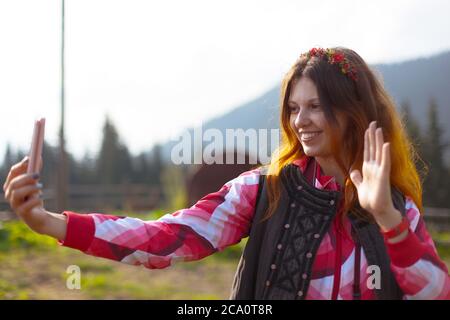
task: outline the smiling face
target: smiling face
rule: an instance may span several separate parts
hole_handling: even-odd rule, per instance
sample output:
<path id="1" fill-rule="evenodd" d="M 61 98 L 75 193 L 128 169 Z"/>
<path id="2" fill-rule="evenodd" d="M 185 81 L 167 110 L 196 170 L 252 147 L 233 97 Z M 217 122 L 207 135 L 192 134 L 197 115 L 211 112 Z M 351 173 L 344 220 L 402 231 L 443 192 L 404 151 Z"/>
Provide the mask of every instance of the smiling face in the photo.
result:
<path id="1" fill-rule="evenodd" d="M 320 102 L 316 87 L 312 80 L 304 76 L 293 82 L 290 95 L 288 101 L 288 105 L 290 116 L 290 125 L 300 142 L 306 155 L 311 157 L 328 158 L 332 156 L 331 145 L 331 136 L 335 133 L 328 123 L 323 107 Z M 340 128 L 345 128 L 345 119 L 341 114 L 335 114 Z"/>

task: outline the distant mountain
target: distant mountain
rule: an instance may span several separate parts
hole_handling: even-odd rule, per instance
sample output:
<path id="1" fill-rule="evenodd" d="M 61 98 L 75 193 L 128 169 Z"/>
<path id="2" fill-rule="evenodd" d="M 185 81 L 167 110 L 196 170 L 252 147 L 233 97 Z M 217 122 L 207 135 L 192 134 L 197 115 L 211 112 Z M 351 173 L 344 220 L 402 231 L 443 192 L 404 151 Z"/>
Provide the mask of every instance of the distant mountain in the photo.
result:
<path id="1" fill-rule="evenodd" d="M 398 107 L 405 101 L 409 102 L 412 114 L 423 130 L 427 124 L 427 110 L 429 102 L 432 97 L 436 100 L 441 124 L 444 129 L 444 137 L 450 142 L 450 97 L 450 51 L 430 57 L 406 61 L 401 63 L 371 65 L 374 69 L 380 72 L 384 84 L 390 94 L 396 102 Z M 234 109 L 223 115 L 212 119 L 204 124 L 203 129 L 214 128 L 218 129 L 224 134 L 226 128 L 233 129 L 241 128 L 245 130 L 251 128 L 278 128 L 279 116 L 279 100 L 280 86 L 278 85 L 261 96 Z M 163 145 L 163 154 L 166 159 L 170 158 L 170 153 L 176 142 L 171 141 Z"/>
<path id="2" fill-rule="evenodd" d="M 381 72 L 385 86 L 396 101 L 398 105 L 405 100 L 409 101 L 412 113 L 423 129 L 427 123 L 427 110 L 431 97 L 435 98 L 439 109 L 438 113 L 440 118 L 441 124 L 445 129 L 445 136 L 450 139 L 450 129 L 447 127 L 450 123 L 450 52 L 446 52 L 429 58 L 422 58 L 401 63 L 393 64 L 385 64 L 375 65 L 374 67 Z"/>

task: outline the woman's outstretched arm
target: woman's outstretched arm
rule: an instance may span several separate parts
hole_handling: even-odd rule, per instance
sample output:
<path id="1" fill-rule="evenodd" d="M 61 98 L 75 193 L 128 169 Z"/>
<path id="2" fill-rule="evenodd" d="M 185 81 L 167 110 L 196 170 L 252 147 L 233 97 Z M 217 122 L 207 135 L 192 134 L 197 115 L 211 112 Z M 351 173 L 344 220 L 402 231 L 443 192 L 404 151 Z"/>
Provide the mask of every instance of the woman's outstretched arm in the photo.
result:
<path id="1" fill-rule="evenodd" d="M 62 214 L 47 212 L 38 196 L 40 187 L 36 185 L 36 177 L 25 174 L 26 164 L 22 163 L 13 167 L 4 186 L 5 194 L 13 209 L 22 220 L 34 231 L 51 236 L 59 240 L 62 245 L 78 249 L 88 254 L 136 265 L 143 265 L 149 268 L 164 268 L 176 261 L 184 261 L 197 260 L 237 243 L 248 235 L 254 212 L 259 180 L 259 170 L 248 171 L 228 182 L 218 191 L 207 195 L 190 208 L 180 210 L 154 221 L 144 221 L 136 218 L 115 216 L 95 213 L 81 214 L 67 211 Z M 25 197 L 31 198 L 25 201 Z"/>

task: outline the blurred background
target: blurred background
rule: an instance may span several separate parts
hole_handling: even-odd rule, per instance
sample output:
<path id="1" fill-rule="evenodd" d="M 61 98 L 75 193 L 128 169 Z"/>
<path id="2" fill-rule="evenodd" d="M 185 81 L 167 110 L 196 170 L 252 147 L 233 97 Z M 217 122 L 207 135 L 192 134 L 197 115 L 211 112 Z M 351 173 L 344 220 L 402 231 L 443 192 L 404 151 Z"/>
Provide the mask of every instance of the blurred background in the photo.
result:
<path id="1" fill-rule="evenodd" d="M 169 156 L 182 132 L 193 132 L 194 128 L 214 128 L 224 133 L 226 129 L 278 129 L 280 81 L 298 55 L 314 47 L 346 46 L 358 52 L 376 71 L 396 103 L 405 125 L 422 159 L 417 165 L 422 174 L 426 223 L 445 262 L 450 266 L 450 48 L 450 3 L 446 1 L 379 1 L 371 3 L 358 1 L 199 1 L 77 0 L 56 1 L 52 0 L 0 0 L 0 170 L 2 185 L 10 168 L 28 153 L 34 122 L 38 117 L 46 117 L 46 137 L 43 154 L 44 165 L 42 175 L 46 208 L 55 211 L 99 212 L 153 219 L 195 203 L 201 196 L 219 189 L 222 184 L 255 165 L 174 165 Z M 2 196 L 0 202 L 0 299 L 99 299 L 108 298 L 131 299 L 226 299 L 245 239 L 239 244 L 202 261 L 185 263 L 163 270 L 146 270 L 92 257 L 58 246 L 54 240 L 34 234 L 17 220 Z M 82 273 L 82 290 L 70 290 L 65 287 L 66 267 L 72 264 L 80 265 Z M 244 153 L 248 158 L 248 150 L 223 150 L 223 153 Z"/>

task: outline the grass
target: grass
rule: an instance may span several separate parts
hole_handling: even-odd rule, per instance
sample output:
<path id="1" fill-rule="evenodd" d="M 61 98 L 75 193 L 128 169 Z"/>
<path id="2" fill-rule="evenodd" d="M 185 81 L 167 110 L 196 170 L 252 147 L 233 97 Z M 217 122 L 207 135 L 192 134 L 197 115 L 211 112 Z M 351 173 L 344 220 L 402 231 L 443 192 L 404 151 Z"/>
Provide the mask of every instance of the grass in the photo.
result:
<path id="1" fill-rule="evenodd" d="M 245 241 L 199 261 L 178 263 L 168 268 L 151 270 L 140 267 L 131 266 L 108 260 L 89 256 L 75 250 L 59 246 L 54 239 L 36 234 L 20 221 L 9 221 L 0 226 L 0 299 L 169 299 L 228 299 L 239 258 L 245 245 Z M 66 271 L 69 265 L 78 265 L 81 271 L 81 290 L 70 290 L 65 286 L 69 275 Z M 450 247 L 438 247 L 438 253 L 450 268 Z M 133 215 L 145 219 L 154 219 L 161 215 L 161 211 L 144 215 Z M 450 233 L 433 234 L 434 239 L 445 240 L 450 239 Z"/>
<path id="2" fill-rule="evenodd" d="M 60 248 L 56 250 L 22 249 L 0 254 L 0 262 L 2 266 L 0 273 L 0 299 L 207 299 L 226 299 L 230 291 L 232 280 L 237 263 L 221 261 L 207 258 L 201 261 L 184 263 L 160 270 L 149 270 L 142 267 L 131 266 L 108 260 L 87 256 L 80 252 L 66 248 Z M 66 286 L 66 282 L 70 274 L 66 273 L 67 267 L 72 264 L 79 265 L 81 272 L 81 290 L 69 290 Z"/>
<path id="3" fill-rule="evenodd" d="M 244 244 L 240 244 L 229 248 L 223 252 L 218 253 L 198 261 L 179 263 L 165 269 L 158 269 L 150 270 L 143 267 L 130 266 L 117 262 L 89 256 L 75 250 L 59 246 L 54 239 L 34 233 L 24 224 L 18 221 L 4 222 L 0 230 L 0 299 L 169 299 L 228 299 L 234 274 Z M 66 271 L 69 265 L 77 265 L 81 271 L 81 290 L 71 290 L 66 287 L 66 281 L 70 275 Z M 145 217 L 138 215 L 134 215 L 144 219 L 154 218 L 162 213 L 153 213 Z"/>

